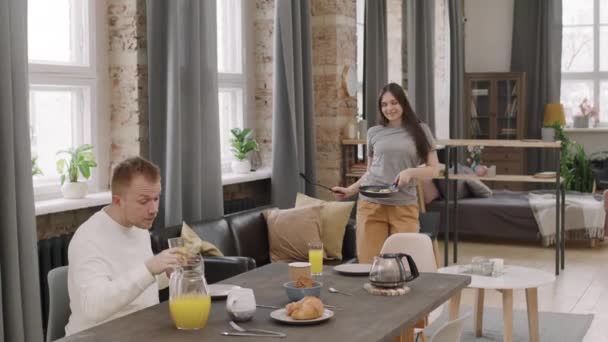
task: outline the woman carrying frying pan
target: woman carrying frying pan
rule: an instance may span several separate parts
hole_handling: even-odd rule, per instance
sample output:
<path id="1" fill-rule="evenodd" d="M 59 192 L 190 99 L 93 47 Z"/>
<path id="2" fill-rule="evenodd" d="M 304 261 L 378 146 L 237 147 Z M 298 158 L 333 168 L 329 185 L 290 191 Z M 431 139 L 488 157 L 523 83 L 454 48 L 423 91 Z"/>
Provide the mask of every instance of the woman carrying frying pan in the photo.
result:
<path id="1" fill-rule="evenodd" d="M 359 263 L 371 263 L 374 256 L 379 255 L 384 242 L 390 234 L 419 231 L 419 209 L 417 203 L 416 180 L 423 178 L 431 178 L 439 174 L 439 167 L 434 138 L 428 126 L 420 121 L 412 109 L 403 89 L 397 83 L 390 83 L 381 90 L 378 102 L 380 125 L 369 128 L 367 136 L 368 160 L 367 172 L 355 183 L 346 188 L 337 186 L 332 188 L 339 198 L 349 197 L 358 193 L 361 186 L 376 185 L 388 187 L 395 183 L 398 187 L 397 191 L 384 198 L 369 197 L 360 193 L 357 207 L 357 255 Z"/>

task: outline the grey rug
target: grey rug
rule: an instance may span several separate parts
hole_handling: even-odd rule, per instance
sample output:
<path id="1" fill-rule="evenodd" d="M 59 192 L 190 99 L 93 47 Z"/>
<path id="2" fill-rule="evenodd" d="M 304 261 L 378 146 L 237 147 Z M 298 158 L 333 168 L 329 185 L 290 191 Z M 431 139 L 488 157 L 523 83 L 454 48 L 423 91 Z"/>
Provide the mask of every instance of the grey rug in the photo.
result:
<path id="1" fill-rule="evenodd" d="M 539 312 L 539 326 L 540 340 L 543 342 L 566 341 L 571 342 L 577 342 L 582 341 L 593 319 L 593 314 L 578 314 L 547 312 Z M 503 335 L 503 320 L 502 309 L 487 307 L 484 308 L 483 327 L 483 336 L 479 338 L 475 338 L 473 317 L 471 308 L 461 309 L 461 315 L 471 312 L 471 315 L 465 322 L 463 334 L 461 341 L 466 342 L 472 341 L 476 342 L 495 341 L 502 341 Z M 514 311 L 513 328 L 513 342 L 525 342 L 529 341 L 527 311 Z M 447 306 L 442 315 L 425 330 L 427 336 L 431 336 L 433 332 L 446 322 L 447 318 Z"/>

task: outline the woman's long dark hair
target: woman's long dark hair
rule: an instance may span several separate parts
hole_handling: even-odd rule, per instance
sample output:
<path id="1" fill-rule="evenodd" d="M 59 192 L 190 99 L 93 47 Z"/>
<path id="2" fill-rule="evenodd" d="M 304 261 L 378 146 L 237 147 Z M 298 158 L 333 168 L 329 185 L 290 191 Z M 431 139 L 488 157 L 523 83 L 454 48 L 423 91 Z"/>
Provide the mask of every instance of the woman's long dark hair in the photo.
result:
<path id="1" fill-rule="evenodd" d="M 378 98 L 378 107 L 380 115 L 379 122 L 385 127 L 389 122 L 382 112 L 382 98 L 385 93 L 390 92 L 395 98 L 403 109 L 402 122 L 403 127 L 414 139 L 418 155 L 424 164 L 427 162 L 428 153 L 431 151 L 431 147 L 426 135 L 421 125 L 421 122 L 413 110 L 402 87 L 395 83 L 389 83 L 383 87 Z"/>

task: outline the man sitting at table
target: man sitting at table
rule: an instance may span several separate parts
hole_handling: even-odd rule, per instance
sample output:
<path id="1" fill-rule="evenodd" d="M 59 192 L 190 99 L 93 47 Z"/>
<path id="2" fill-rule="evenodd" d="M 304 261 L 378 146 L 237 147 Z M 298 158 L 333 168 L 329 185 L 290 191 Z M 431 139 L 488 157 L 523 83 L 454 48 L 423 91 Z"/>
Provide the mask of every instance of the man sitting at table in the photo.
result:
<path id="1" fill-rule="evenodd" d="M 112 201 L 110 205 L 103 208 L 92 216 L 78 228 L 69 246 L 68 257 L 69 261 L 68 278 L 68 285 L 71 313 L 66 329 L 66 335 L 70 335 L 110 320 L 114 319 L 159 303 L 158 290 L 167 286 L 168 281 L 165 272 L 179 265 L 178 248 L 168 249 L 154 256 L 152 252 L 149 231 L 158 212 L 161 188 L 159 167 L 140 157 L 134 157 L 121 162 L 114 170 L 111 183 Z"/>

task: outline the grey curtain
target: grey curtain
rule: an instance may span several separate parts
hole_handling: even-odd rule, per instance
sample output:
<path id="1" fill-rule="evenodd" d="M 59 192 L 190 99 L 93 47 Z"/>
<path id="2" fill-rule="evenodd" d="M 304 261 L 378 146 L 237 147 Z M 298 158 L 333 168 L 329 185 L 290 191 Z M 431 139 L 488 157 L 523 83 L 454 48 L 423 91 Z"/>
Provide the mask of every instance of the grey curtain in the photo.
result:
<path id="1" fill-rule="evenodd" d="M 368 128 L 378 124 L 378 97 L 380 90 L 388 83 L 388 53 L 386 0 L 365 0 L 364 29 L 364 45 L 363 98 L 364 118 L 367 120 Z"/>
<path id="2" fill-rule="evenodd" d="M 312 46 L 310 16 L 310 4 L 308 0 L 277 0 L 275 4 L 273 87 L 272 170 L 272 195 L 273 203 L 280 208 L 293 207 L 297 191 L 314 196 L 317 190 L 305 182 L 299 177 L 299 173 L 304 173 L 310 180 L 315 181 L 315 154 L 316 148 L 314 128 L 314 112 L 311 50 Z"/>
<path id="3" fill-rule="evenodd" d="M 160 207 L 158 225 L 167 226 L 179 224 L 183 220 L 190 222 L 199 220 L 220 218 L 223 214 L 223 194 L 221 176 L 220 137 L 219 129 L 217 71 L 216 4 L 214 0 L 179 0 L 175 1 L 147 0 L 147 17 L 150 157 L 161 168 L 163 192 Z"/>
<path id="4" fill-rule="evenodd" d="M 449 22 L 450 36 L 450 138 L 456 139 L 460 139 L 464 138 L 464 127 L 465 122 L 464 113 L 464 48 L 464 27 L 462 1 L 448 1 Z"/>
<path id="5" fill-rule="evenodd" d="M 408 77 L 409 81 L 408 90 L 408 95 L 414 109 L 419 118 L 428 124 L 433 134 L 435 130 L 435 109 L 434 102 L 435 98 L 434 89 L 434 52 L 435 0 L 410 0 L 405 3 L 407 3 L 407 29 L 408 35 L 407 39 L 408 47 Z"/>
<path id="6" fill-rule="evenodd" d="M 0 237 L 0 268 L 2 272 L 0 287 L 1 291 L 0 324 L 0 341 L 42 341 L 42 321 L 38 265 L 36 226 L 33 190 L 31 171 L 31 160 L 29 132 L 28 84 L 27 27 L 27 2 L 20 0 L 0 0 L 0 158 L 3 162 L 0 171 Z"/>
<path id="7" fill-rule="evenodd" d="M 562 2 L 551 0 L 514 0 L 514 13 L 511 60 L 511 71 L 526 71 L 527 83 L 526 106 L 526 138 L 540 139 L 545 104 L 552 102 L 559 102 L 560 98 L 561 74 L 562 16 Z M 529 150 L 527 160 L 527 167 L 529 172 L 537 172 L 546 169 L 554 170 L 556 161 L 545 153 Z"/>

